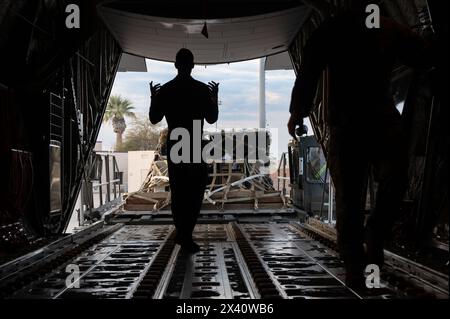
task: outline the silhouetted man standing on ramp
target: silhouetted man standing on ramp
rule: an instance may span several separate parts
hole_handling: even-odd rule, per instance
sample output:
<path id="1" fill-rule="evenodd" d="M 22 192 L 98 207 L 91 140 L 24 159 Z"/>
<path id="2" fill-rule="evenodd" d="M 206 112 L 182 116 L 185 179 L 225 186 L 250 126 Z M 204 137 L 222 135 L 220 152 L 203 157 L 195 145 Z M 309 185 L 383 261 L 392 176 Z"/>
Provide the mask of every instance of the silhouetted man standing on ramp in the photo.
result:
<path id="1" fill-rule="evenodd" d="M 207 167 L 202 157 L 201 150 L 204 119 L 211 124 L 216 123 L 218 116 L 218 83 L 211 82 L 207 85 L 192 78 L 191 73 L 194 66 L 194 56 L 190 50 L 183 48 L 177 53 L 175 65 L 179 74 L 172 80 L 162 86 L 150 84 L 152 99 L 149 113 L 150 121 L 154 124 L 160 122 L 165 115 L 168 125 L 167 146 L 169 178 L 171 191 L 171 208 L 175 226 L 177 230 L 176 242 L 185 250 L 191 252 L 199 252 L 199 247 L 193 240 L 192 235 L 201 207 L 207 180 Z M 184 143 L 182 148 L 171 149 L 175 145 L 180 146 L 179 142 Z M 177 132 L 186 132 L 182 136 Z M 200 148 L 193 146 L 200 144 Z M 186 140 L 186 134 L 190 137 Z"/>
<path id="2" fill-rule="evenodd" d="M 366 264 L 375 264 L 379 266 L 383 265 L 383 243 L 392 225 L 394 217 L 399 209 L 406 182 L 407 172 L 406 146 L 401 127 L 401 118 L 390 93 L 391 72 L 398 61 L 413 67 L 421 67 L 425 59 L 426 48 L 425 43 L 421 38 L 408 29 L 387 18 L 381 17 L 380 28 L 367 28 L 365 21 L 367 15 L 363 3 L 358 1 L 355 8 L 330 19 L 322 24 L 312 35 L 305 46 L 301 67 L 292 94 L 290 109 L 291 117 L 288 124 L 289 133 L 295 137 L 295 129 L 311 111 L 319 79 L 323 71 L 328 67 L 329 81 L 329 99 L 327 123 L 330 130 L 327 159 L 333 182 L 336 188 L 336 207 L 338 242 L 340 254 L 346 269 L 346 285 L 356 289 L 365 289 L 364 271 Z M 369 165 L 374 166 L 375 178 L 379 183 L 377 193 L 375 207 L 366 224 L 366 235 L 364 231 L 364 217 L 362 210 L 365 194 L 364 182 Z M 367 247 L 365 252 L 363 244 L 365 235 Z"/>

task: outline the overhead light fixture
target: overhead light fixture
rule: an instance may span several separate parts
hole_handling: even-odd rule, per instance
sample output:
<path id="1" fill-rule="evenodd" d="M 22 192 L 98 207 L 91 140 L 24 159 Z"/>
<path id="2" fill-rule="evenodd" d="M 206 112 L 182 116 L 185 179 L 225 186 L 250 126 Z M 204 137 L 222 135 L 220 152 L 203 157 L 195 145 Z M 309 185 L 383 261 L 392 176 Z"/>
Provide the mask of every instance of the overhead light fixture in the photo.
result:
<path id="1" fill-rule="evenodd" d="M 207 26 L 207 24 L 205 20 L 201 33 L 204 37 L 209 38 Z"/>

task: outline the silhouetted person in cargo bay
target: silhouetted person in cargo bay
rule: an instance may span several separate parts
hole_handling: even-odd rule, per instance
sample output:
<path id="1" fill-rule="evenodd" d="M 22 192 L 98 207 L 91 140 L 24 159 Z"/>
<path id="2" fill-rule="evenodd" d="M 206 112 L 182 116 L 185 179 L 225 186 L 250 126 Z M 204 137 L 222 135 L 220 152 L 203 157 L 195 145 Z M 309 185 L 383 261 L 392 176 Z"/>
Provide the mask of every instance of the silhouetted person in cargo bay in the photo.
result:
<path id="1" fill-rule="evenodd" d="M 301 66 L 292 93 L 290 109 L 291 116 L 288 125 L 289 132 L 295 139 L 295 128 L 310 114 L 319 79 L 325 69 L 328 69 L 328 112 L 327 123 L 330 129 L 330 138 L 327 147 L 327 159 L 332 179 L 336 189 L 336 206 L 338 241 L 339 250 L 346 269 L 346 285 L 356 289 L 365 289 L 364 271 L 367 264 L 376 264 L 381 267 L 383 263 L 383 241 L 392 227 L 393 219 L 398 212 L 406 183 L 407 167 L 406 147 L 400 121 L 401 117 L 390 94 L 390 84 L 391 74 L 397 62 L 415 67 L 421 67 L 426 51 L 424 41 L 413 32 L 389 19 L 381 17 L 380 28 L 368 28 L 365 23 L 366 15 L 364 7 L 346 12 L 325 21 L 312 35 L 305 45 Z M 378 186 L 375 207 L 368 219 L 364 230 L 364 216 L 362 209 L 365 202 L 365 180 L 370 164 L 373 169 Z"/>
<path id="2" fill-rule="evenodd" d="M 183 48 L 177 52 L 175 66 L 179 74 L 172 80 L 162 86 L 150 83 L 151 95 L 151 104 L 149 113 L 150 121 L 155 124 L 161 121 L 165 115 L 168 124 L 167 145 L 169 179 L 171 192 L 171 208 L 175 226 L 177 231 L 176 242 L 185 250 L 192 252 L 199 252 L 199 247 L 193 240 L 192 235 L 202 204 L 207 178 L 207 167 L 202 158 L 199 162 L 192 159 L 202 154 L 193 154 L 194 151 L 198 151 L 193 145 L 202 141 L 194 140 L 200 138 L 195 130 L 194 120 L 201 121 L 201 132 L 202 134 L 204 120 L 211 124 L 216 123 L 218 116 L 218 83 L 211 82 L 207 85 L 192 78 L 191 73 L 194 66 L 194 57 L 191 51 Z M 182 147 L 181 152 L 189 150 L 189 154 L 185 154 L 190 160 L 179 162 L 180 155 L 184 156 L 178 152 L 171 152 L 172 147 L 179 142 L 170 138 L 172 132 L 177 129 L 185 129 L 189 133 L 190 145 L 186 148 Z"/>

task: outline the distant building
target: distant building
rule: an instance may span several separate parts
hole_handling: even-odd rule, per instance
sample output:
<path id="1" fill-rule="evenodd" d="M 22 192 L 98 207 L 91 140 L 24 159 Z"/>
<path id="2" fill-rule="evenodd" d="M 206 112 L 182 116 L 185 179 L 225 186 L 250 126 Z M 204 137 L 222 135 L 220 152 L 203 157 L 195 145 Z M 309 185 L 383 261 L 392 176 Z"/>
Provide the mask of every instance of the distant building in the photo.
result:
<path id="1" fill-rule="evenodd" d="M 102 141 L 96 141 L 95 148 L 94 146 L 94 151 L 98 152 L 103 151 L 103 148 Z"/>
<path id="2" fill-rule="evenodd" d="M 154 151 L 129 151 L 128 154 L 128 192 L 138 191 L 146 178 L 149 171 L 154 158 Z"/>

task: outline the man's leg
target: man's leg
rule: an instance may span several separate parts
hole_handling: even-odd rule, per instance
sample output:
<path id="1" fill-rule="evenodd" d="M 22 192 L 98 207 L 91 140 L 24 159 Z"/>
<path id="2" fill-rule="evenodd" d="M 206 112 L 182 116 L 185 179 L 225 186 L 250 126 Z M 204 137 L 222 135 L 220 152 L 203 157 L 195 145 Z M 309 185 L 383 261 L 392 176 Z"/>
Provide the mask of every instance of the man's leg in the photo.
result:
<path id="1" fill-rule="evenodd" d="M 189 213 L 190 209 L 191 197 L 190 193 L 191 185 L 190 187 L 189 169 L 186 165 L 178 164 L 169 164 L 169 178 L 171 189 L 171 205 L 174 222 L 177 232 L 176 240 L 178 244 L 183 244 L 191 242 L 190 221 Z"/>
<path id="2" fill-rule="evenodd" d="M 352 139 L 337 133 L 332 139 L 328 156 L 328 163 L 331 175 L 335 188 L 338 243 L 340 255 L 346 270 L 346 284 L 353 288 L 364 288 L 364 270 L 366 263 L 366 259 L 363 245 L 364 239 L 364 216 L 362 210 L 362 197 L 365 189 L 364 182 L 367 164 L 365 154 L 352 143 Z"/>
<path id="3" fill-rule="evenodd" d="M 207 168 L 206 164 L 201 164 L 193 170 L 193 183 L 191 191 L 191 195 L 190 218 L 190 233 L 192 234 L 193 231 L 197 222 L 203 201 L 204 195 L 207 179 Z"/>
<path id="4" fill-rule="evenodd" d="M 200 178 L 202 171 L 199 171 L 198 167 L 194 166 L 191 163 L 186 165 L 172 165 L 169 174 L 172 173 L 170 177 L 171 183 L 171 190 L 173 187 L 172 198 L 172 211 L 177 232 L 176 242 L 182 246 L 182 248 L 190 252 L 196 252 L 199 250 L 199 246 L 194 243 L 192 237 L 192 233 L 196 223 L 200 209 L 205 185 Z"/>
<path id="5" fill-rule="evenodd" d="M 178 193 L 182 191 L 179 187 L 178 179 L 179 177 L 175 164 L 168 162 L 168 167 L 169 179 L 171 195 L 171 210 L 172 216 L 176 230 L 176 241 L 179 242 L 182 236 L 181 231 L 182 219 L 181 221 L 182 216 L 181 214 L 182 206 L 180 202 Z"/>
<path id="6" fill-rule="evenodd" d="M 400 131 L 395 129 L 385 131 L 386 136 L 379 139 L 381 143 L 374 157 L 374 174 L 375 180 L 378 184 L 376 197 L 375 208 L 367 220 L 366 229 L 366 241 L 369 264 L 376 264 L 381 267 L 384 261 L 384 255 L 383 250 L 384 246 L 384 242 L 391 230 L 394 222 L 399 212 L 402 198 L 405 190 L 407 178 L 407 155 L 405 146 L 402 140 Z"/>

